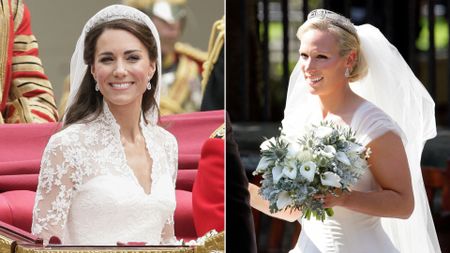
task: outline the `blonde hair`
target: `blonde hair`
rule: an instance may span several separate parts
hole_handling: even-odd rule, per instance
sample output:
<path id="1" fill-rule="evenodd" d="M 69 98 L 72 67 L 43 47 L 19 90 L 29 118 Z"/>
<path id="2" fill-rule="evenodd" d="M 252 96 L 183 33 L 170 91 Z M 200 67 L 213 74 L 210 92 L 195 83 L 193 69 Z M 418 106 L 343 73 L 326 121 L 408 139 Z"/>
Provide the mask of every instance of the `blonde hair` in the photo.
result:
<path id="1" fill-rule="evenodd" d="M 340 56 L 347 56 L 353 49 L 356 53 L 356 57 L 351 70 L 350 68 L 349 82 L 354 82 L 364 77 L 368 71 L 368 66 L 365 58 L 361 51 L 360 41 L 355 27 L 348 19 L 343 16 L 327 10 L 319 9 L 311 12 L 308 16 L 308 20 L 300 26 L 297 32 L 297 36 L 301 43 L 301 36 L 308 31 L 313 30 L 328 31 L 336 37 L 339 43 L 340 51 Z"/>

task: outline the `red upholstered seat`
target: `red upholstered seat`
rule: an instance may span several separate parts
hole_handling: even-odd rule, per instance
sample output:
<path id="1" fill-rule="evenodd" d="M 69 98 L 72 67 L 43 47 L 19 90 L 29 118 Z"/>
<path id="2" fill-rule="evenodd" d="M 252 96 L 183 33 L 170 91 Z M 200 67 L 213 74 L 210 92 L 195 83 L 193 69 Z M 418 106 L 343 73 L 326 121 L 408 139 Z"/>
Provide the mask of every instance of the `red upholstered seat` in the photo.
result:
<path id="1" fill-rule="evenodd" d="M 176 190 L 177 207 L 175 211 L 175 231 L 177 238 L 181 239 L 182 237 L 186 241 L 194 240 L 198 237 L 194 226 L 192 207 L 192 192 L 188 191 L 180 190 Z"/>
<path id="2" fill-rule="evenodd" d="M 34 206 L 35 192 L 27 190 L 14 190 L 12 191 L 8 191 L 0 194 L 0 220 L 26 231 L 30 231 L 32 220 L 31 214 Z"/>
<path id="3" fill-rule="evenodd" d="M 34 200 L 42 154 L 50 136 L 60 128 L 58 124 L 47 123 L 49 124 L 12 124 L 0 125 L 0 221 L 7 223 L 29 232 L 31 228 L 32 211 L 34 204 Z M 202 145 L 209 137 L 211 133 L 224 123 L 224 111 L 208 111 L 162 117 L 162 126 L 175 135 L 179 146 L 179 167 L 176 186 L 177 208 L 175 212 L 175 233 L 179 239 L 191 240 L 197 237 L 192 216 L 192 190 L 197 171 L 197 165 L 200 158 L 200 153 Z"/>

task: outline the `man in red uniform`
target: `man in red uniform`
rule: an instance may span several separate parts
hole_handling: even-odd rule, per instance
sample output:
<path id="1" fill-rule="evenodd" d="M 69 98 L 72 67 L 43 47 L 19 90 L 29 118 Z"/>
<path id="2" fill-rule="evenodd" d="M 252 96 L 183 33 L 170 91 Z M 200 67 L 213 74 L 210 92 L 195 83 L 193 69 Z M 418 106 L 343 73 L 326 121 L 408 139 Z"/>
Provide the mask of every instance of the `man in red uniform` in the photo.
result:
<path id="1" fill-rule="evenodd" d="M 31 30 L 29 10 L 22 0 L 0 0 L 1 7 L 0 12 L 0 120 L 0 124 L 7 123 L 37 123 L 54 122 L 58 120 L 57 110 L 55 104 L 52 86 L 44 72 L 41 61 L 38 57 L 38 44 Z"/>

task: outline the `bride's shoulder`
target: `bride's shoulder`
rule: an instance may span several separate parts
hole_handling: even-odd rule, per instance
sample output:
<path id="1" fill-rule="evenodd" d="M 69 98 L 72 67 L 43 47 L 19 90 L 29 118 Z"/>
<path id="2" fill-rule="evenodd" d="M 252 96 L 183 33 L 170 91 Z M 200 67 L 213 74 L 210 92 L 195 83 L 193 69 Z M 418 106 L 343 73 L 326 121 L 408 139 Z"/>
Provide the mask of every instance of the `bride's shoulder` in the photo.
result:
<path id="1" fill-rule="evenodd" d="M 385 112 L 377 106 L 369 101 L 365 100 L 364 100 L 358 107 L 356 111 L 355 110 L 354 118 L 353 120 L 357 122 L 357 121 L 374 123 L 378 121 L 382 121 L 393 122 L 392 118 Z"/>
<path id="2" fill-rule="evenodd" d="M 364 101 L 359 107 L 356 111 L 353 117 L 352 122 L 352 128 L 356 130 L 357 135 L 361 138 L 361 141 L 366 142 L 373 140 L 386 133 L 391 131 L 403 138 L 403 133 L 401 129 L 397 123 L 385 112 L 374 104 L 368 101 Z"/>
<path id="3" fill-rule="evenodd" d="M 59 131 L 54 134 L 50 137 L 49 144 L 65 145 L 69 145 L 78 141 L 80 137 L 80 135 L 87 129 L 83 129 L 86 127 L 81 124 L 72 124 L 67 127 L 63 128 Z"/>

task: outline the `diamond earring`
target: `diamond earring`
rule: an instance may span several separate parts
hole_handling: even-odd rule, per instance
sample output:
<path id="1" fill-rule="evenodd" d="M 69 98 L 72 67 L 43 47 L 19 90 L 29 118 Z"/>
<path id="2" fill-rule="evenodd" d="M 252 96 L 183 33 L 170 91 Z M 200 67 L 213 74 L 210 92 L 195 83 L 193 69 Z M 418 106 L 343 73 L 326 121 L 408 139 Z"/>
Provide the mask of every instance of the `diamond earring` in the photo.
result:
<path id="1" fill-rule="evenodd" d="M 97 81 L 95 84 L 95 91 L 99 91 L 99 87 Z"/>
<path id="2" fill-rule="evenodd" d="M 347 79 L 350 75 L 350 71 L 348 67 L 347 67 L 345 71 L 344 75 Z"/>
<path id="3" fill-rule="evenodd" d="M 150 80 L 149 80 L 146 87 L 148 88 L 146 89 L 150 91 L 152 87 L 151 84 Z"/>

